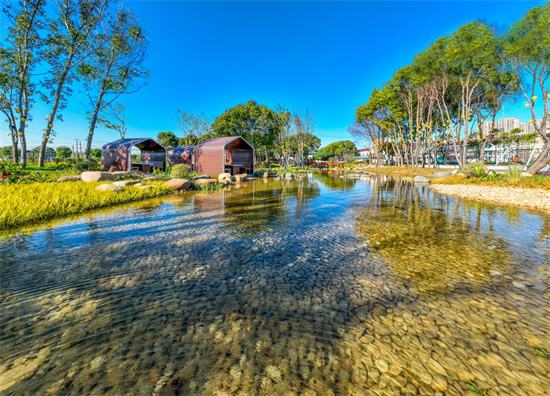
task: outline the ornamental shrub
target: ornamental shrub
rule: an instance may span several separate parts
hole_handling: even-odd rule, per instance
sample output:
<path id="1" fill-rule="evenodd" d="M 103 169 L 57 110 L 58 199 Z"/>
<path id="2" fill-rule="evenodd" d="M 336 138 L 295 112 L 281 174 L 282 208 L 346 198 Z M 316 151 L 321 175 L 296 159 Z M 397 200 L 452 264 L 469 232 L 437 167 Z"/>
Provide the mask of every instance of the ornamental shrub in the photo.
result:
<path id="1" fill-rule="evenodd" d="M 185 178 L 190 176 L 192 172 L 189 166 L 184 164 L 177 164 L 172 167 L 170 175 L 173 178 Z"/>

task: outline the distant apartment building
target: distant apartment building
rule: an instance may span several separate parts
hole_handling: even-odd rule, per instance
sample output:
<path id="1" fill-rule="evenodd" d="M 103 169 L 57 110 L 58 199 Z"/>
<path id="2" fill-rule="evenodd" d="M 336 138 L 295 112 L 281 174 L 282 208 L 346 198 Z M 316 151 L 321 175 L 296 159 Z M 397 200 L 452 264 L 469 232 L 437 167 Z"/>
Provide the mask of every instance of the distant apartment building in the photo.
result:
<path id="1" fill-rule="evenodd" d="M 509 132 L 514 129 L 518 128 L 522 130 L 524 134 L 532 133 L 536 132 L 534 123 L 527 123 L 521 122 L 518 118 L 512 117 L 506 117 L 495 121 L 495 125 L 494 128 L 498 129 L 499 132 Z M 488 135 L 491 130 L 492 126 L 492 121 L 485 121 L 482 125 L 482 131 L 484 135 Z M 540 120 L 535 121 L 540 124 L 541 120 Z"/>

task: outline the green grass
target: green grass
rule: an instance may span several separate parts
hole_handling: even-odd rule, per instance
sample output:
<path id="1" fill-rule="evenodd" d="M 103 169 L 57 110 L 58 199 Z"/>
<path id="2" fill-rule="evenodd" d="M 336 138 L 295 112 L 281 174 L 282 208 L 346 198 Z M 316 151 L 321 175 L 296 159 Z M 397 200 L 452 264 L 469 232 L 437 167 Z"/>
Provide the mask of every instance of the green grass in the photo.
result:
<path id="1" fill-rule="evenodd" d="M 383 174 L 385 175 L 397 177 L 412 177 L 419 176 L 432 177 L 433 173 L 439 171 L 445 170 L 447 169 L 427 168 L 404 167 L 392 166 L 381 166 L 379 167 L 370 167 L 365 170 L 369 173 Z"/>
<path id="2" fill-rule="evenodd" d="M 45 182 L 25 184 L 0 185 L 0 228 L 14 227 L 19 225 L 80 213 L 94 209 L 121 203 L 134 201 L 157 196 L 171 192 L 173 188 L 161 186 L 162 182 L 149 182 L 154 188 L 146 190 L 142 190 L 136 187 L 130 186 L 121 191 L 116 192 L 108 191 L 96 191 L 96 187 L 103 182 L 85 183 L 79 182 L 49 183 Z"/>
<path id="3" fill-rule="evenodd" d="M 220 190 L 225 187 L 225 184 L 221 183 L 204 184 L 192 183 L 193 187 L 194 190 L 212 192 Z"/>

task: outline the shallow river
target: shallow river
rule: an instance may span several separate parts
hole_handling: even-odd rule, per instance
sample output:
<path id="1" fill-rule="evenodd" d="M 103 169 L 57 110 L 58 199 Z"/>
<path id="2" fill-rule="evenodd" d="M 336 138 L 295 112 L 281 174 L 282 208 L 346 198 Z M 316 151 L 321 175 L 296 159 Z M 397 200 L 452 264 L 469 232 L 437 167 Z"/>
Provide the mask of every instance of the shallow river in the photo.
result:
<path id="1" fill-rule="evenodd" d="M 485 206 L 435 194 L 426 188 L 382 177 L 357 180 L 317 175 L 290 180 L 258 180 L 230 190 L 211 194 L 184 194 L 111 209 L 0 236 L 0 394 L 147 395 L 416 395 L 550 395 L 550 217 L 533 212 Z"/>

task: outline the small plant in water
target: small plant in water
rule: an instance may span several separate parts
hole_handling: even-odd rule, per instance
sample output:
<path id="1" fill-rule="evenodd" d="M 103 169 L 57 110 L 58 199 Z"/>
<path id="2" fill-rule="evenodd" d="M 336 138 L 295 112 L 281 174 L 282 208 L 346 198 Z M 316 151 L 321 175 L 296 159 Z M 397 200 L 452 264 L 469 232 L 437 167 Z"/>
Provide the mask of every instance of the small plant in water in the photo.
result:
<path id="1" fill-rule="evenodd" d="M 540 356 L 544 358 L 546 358 L 548 357 L 546 349 L 542 348 L 534 347 L 533 349 L 536 355 Z"/>
<path id="2" fill-rule="evenodd" d="M 469 390 L 473 392 L 477 393 L 481 395 L 486 395 L 486 392 L 478 388 L 478 386 L 474 381 L 470 381 L 465 383 L 465 387 Z"/>

